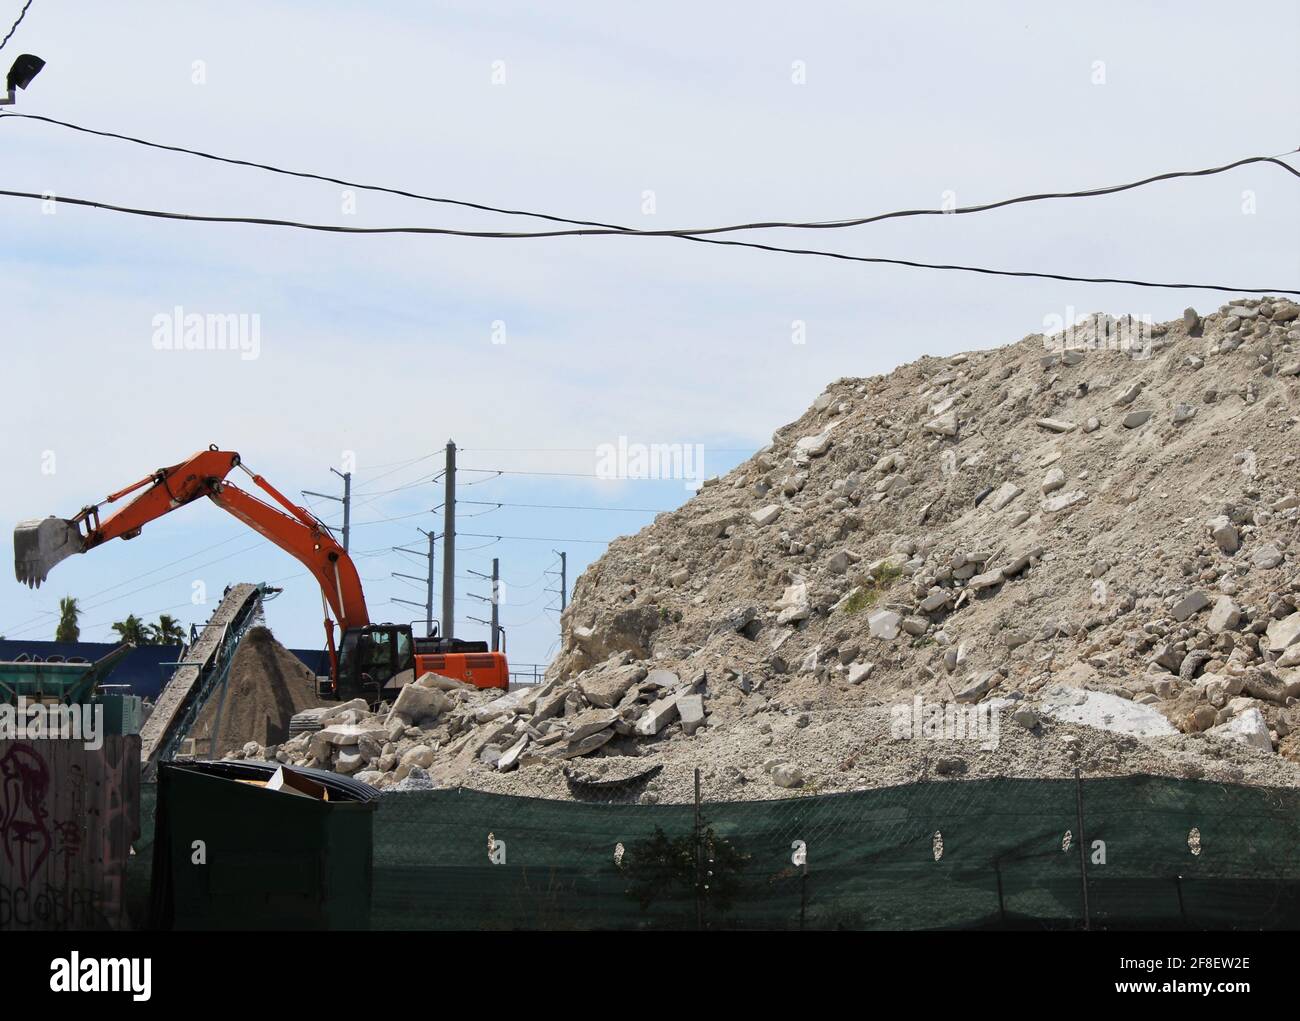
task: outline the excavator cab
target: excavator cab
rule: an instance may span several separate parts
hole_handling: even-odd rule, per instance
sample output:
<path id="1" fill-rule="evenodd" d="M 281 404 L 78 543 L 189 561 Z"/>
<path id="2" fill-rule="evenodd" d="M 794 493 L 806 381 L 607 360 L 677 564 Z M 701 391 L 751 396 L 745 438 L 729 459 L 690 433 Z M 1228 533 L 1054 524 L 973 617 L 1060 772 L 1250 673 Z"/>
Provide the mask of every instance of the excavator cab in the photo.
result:
<path id="1" fill-rule="evenodd" d="M 360 696 L 373 704 L 390 698 L 385 689 L 392 689 L 394 679 L 405 671 L 414 669 L 414 647 L 410 625 L 373 624 L 344 631 L 338 654 L 337 697 L 344 702 Z"/>
<path id="2" fill-rule="evenodd" d="M 395 699 L 401 685 L 431 672 L 483 688 L 508 689 L 509 679 L 507 660 L 503 653 L 490 651 L 484 642 L 439 637 L 436 628 L 428 637 L 414 637 L 411 625 L 384 623 L 345 630 L 338 652 L 338 670 L 335 694 L 343 702 L 359 697 L 372 704 Z M 409 671 L 405 678 L 398 676 Z"/>

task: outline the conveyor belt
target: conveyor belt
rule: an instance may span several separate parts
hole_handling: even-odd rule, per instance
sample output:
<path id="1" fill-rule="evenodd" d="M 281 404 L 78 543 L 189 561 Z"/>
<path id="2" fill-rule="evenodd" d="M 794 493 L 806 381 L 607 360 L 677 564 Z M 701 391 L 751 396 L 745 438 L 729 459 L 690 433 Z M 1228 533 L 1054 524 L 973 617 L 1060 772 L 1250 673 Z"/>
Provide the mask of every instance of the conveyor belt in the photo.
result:
<path id="1" fill-rule="evenodd" d="M 165 687 L 141 732 L 141 758 L 143 777 L 152 779 L 158 762 L 170 760 L 218 684 L 225 678 L 239 644 L 256 617 L 267 589 L 264 585 L 238 584 L 230 587 L 198 638 L 188 650 Z"/>

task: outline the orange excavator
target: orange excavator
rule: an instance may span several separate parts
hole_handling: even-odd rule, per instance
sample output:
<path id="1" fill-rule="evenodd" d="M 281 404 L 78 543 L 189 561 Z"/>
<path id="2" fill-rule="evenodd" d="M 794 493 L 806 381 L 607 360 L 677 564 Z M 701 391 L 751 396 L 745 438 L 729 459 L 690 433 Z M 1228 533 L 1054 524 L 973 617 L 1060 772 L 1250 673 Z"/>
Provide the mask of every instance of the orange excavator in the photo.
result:
<path id="1" fill-rule="evenodd" d="M 359 574 L 348 553 L 321 521 L 243 465 L 239 454 L 212 446 L 179 464 L 159 470 L 104 499 L 106 505 L 140 491 L 131 501 L 101 522 L 99 504 L 87 506 L 73 519 L 49 518 L 20 522 L 14 532 L 15 568 L 18 581 L 37 588 L 60 561 L 116 538 L 131 539 L 139 535 L 145 524 L 204 496 L 304 563 L 319 584 L 326 615 L 324 624 L 331 668 L 330 696 L 343 700 L 362 697 L 373 703 L 392 695 L 395 683 L 430 672 L 486 688 L 508 688 L 508 666 L 504 653 L 488 651 L 487 643 L 439 638 L 436 625 L 426 637 L 415 637 L 410 624 L 371 623 Z M 235 486 L 226 476 L 240 468 L 278 507 Z M 341 641 L 335 645 L 335 621 L 341 630 Z"/>

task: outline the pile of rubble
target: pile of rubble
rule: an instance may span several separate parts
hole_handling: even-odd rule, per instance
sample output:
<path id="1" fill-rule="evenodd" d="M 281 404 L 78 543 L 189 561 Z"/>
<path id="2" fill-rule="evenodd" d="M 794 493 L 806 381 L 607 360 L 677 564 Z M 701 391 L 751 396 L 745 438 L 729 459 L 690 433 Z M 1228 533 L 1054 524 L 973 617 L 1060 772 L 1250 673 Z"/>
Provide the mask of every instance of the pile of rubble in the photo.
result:
<path id="1" fill-rule="evenodd" d="M 1055 337 L 1034 334 L 1008 347 L 916 361 L 880 378 L 838 380 L 758 454 L 634 536 L 621 538 L 578 581 L 564 620 L 564 646 L 542 685 L 504 695 L 426 675 L 376 715 L 359 704 L 327 710 L 323 730 L 265 751 L 275 758 L 347 771 L 382 788 L 459 785 L 546 796 L 687 800 L 696 766 L 703 767 L 711 798 L 769 797 L 852 789 L 936 776 L 1115 774 L 1142 772 L 1283 785 L 1300 784 L 1300 327 L 1296 303 L 1265 297 L 1153 327 L 1097 315 Z M 900 733 L 899 720 L 934 708 L 986 709 L 997 722 L 995 741 L 936 743 Z"/>

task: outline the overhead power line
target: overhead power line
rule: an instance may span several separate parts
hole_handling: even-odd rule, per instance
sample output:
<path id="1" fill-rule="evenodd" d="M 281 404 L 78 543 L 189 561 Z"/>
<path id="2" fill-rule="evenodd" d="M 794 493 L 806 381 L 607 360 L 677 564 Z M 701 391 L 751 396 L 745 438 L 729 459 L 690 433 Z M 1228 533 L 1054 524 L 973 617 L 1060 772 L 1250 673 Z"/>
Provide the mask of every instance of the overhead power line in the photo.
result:
<path id="1" fill-rule="evenodd" d="M 528 452 L 565 453 L 581 453 L 589 455 L 594 454 L 595 446 L 577 447 L 522 447 L 500 448 L 480 448 L 458 447 L 461 453 L 473 452 L 478 453 Z M 709 449 L 715 452 L 740 453 L 754 453 L 761 448 L 755 447 L 735 448 L 711 447 Z"/>
<path id="2" fill-rule="evenodd" d="M 2 49 L 8 42 L 24 19 L 33 1 L 34 0 L 27 0 L 20 12 L 18 17 L 2 40 L 0 40 L 0 49 Z"/>
<path id="3" fill-rule="evenodd" d="M 1167 180 L 1214 175 L 1255 163 L 1274 163 L 1298 177 L 1300 173 L 1278 158 L 1300 151 L 1300 147 L 1274 156 L 1249 156 L 1221 166 L 1185 171 L 1172 171 L 1121 184 L 1087 189 L 1036 193 L 946 210 L 929 208 L 899 210 L 865 216 L 816 221 L 769 220 L 699 228 L 649 230 L 598 221 L 573 218 L 534 211 L 507 208 L 479 202 L 428 195 L 394 187 L 361 183 L 312 172 L 290 170 L 273 165 L 223 156 L 185 147 L 155 142 L 134 136 L 90 128 L 41 115 L 10 113 L 5 115 L 52 124 L 80 132 L 228 164 L 262 170 L 273 173 L 435 203 L 572 225 L 582 229 L 538 232 L 457 232 L 468 236 L 513 238 L 626 234 L 642 236 L 661 236 L 699 239 L 714 234 L 760 229 L 836 229 L 865 225 L 890 219 L 920 216 L 972 214 L 1029 202 L 1074 198 L 1096 197 L 1123 192 Z"/>
<path id="4" fill-rule="evenodd" d="M 724 239 L 704 235 L 745 230 L 776 228 L 822 229 L 858 226 L 891 218 L 976 213 L 1019 203 L 1068 198 L 1096 197 L 1141 187 L 1159 181 L 1216 174 L 1254 163 L 1271 163 L 1300 178 L 1300 172 L 1275 156 L 1254 156 L 1216 167 L 1165 173 L 1125 184 L 1068 192 L 1037 193 L 968 207 L 899 210 L 865 217 L 824 221 L 760 221 L 714 227 L 649 231 L 595 221 L 589 221 L 423 194 L 278 167 L 155 142 L 118 133 L 96 130 L 38 115 L 16 114 L 0 115 L 50 123 L 76 131 L 269 172 L 474 209 L 577 225 L 576 229 L 528 232 L 514 231 L 478 231 L 433 227 L 357 227 L 258 217 L 201 215 L 123 206 L 86 199 L 2 190 L 0 195 L 46 201 L 50 200 L 130 215 L 197 222 L 246 224 L 345 234 L 419 234 L 492 239 L 520 239 L 583 235 L 675 237 L 698 242 L 846 261 L 1006 277 L 1061 280 L 1066 282 L 1118 284 L 1148 288 L 1212 290 L 1237 293 L 1300 293 L 1287 288 L 1148 281 L 1129 278 L 1083 276 L 886 258 Z"/>
<path id="5" fill-rule="evenodd" d="M 575 542 L 602 545 L 607 545 L 614 540 L 596 539 L 585 539 L 527 536 L 497 535 L 482 533 L 459 532 L 458 535 L 479 538 L 487 538 L 496 541 L 506 540 L 551 542 L 570 543 Z"/>
<path id="6" fill-rule="evenodd" d="M 513 507 L 520 508 L 623 512 L 649 513 L 658 514 L 670 509 L 664 508 L 643 508 L 588 505 L 556 505 L 532 503 L 502 502 L 466 500 L 460 500 L 456 502 L 463 504 L 491 506 L 495 508 Z"/>
<path id="7" fill-rule="evenodd" d="M 457 470 L 464 472 L 487 473 L 495 476 L 510 475 L 578 478 L 612 482 L 649 481 L 659 482 L 666 481 L 682 481 L 668 479 L 644 477 L 625 477 L 592 473 L 489 469 L 468 468 L 463 467 Z M 493 479 L 484 479 L 462 484 L 462 486 L 483 483 Z"/>
<path id="8" fill-rule="evenodd" d="M 942 263 L 858 255 L 815 249 L 794 248 L 760 243 L 712 238 L 691 238 L 707 243 L 796 255 L 828 258 L 843 261 L 1004 277 L 1058 280 L 1068 282 L 1124 285 L 1147 288 L 1207 290 L 1235 293 L 1263 293 L 1300 295 L 1300 290 L 1268 286 L 1237 286 L 1214 283 L 1160 282 L 1118 277 L 1098 277 Z M 358 235 L 414 234 L 497 239 L 520 239 L 558 236 L 556 232 L 533 233 L 472 231 L 437 227 L 357 227 L 260 217 L 193 214 L 126 206 L 63 195 L 44 194 L 3 189 L 0 196 L 64 204 L 150 218 L 193 222 L 237 224 L 280 227 L 317 232 Z M 690 237 L 687 233 L 662 233 L 643 236 Z M 642 236 L 633 232 L 611 231 L 609 236 Z M 1300 173 L 1288 168 L 1299 177 Z"/>

